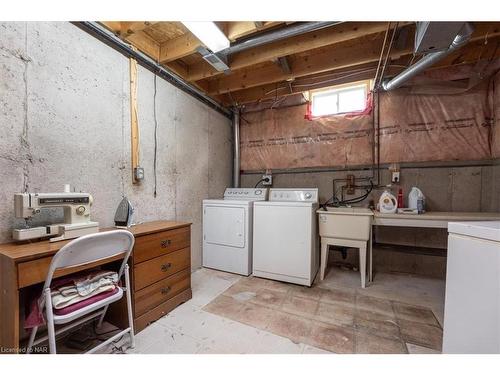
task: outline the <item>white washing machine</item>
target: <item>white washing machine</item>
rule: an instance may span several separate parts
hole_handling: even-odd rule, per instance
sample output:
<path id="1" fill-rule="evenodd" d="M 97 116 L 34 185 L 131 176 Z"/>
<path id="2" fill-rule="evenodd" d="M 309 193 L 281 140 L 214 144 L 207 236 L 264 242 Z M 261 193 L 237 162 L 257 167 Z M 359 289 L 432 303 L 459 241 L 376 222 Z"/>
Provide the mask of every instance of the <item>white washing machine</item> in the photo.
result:
<path id="1" fill-rule="evenodd" d="M 269 201 L 254 203 L 254 231 L 253 262 L 253 275 L 260 277 L 303 285 L 311 286 L 317 273 L 319 265 L 319 252 L 317 228 L 317 218 L 315 213 L 318 208 L 318 189 L 270 189 Z"/>
<path id="2" fill-rule="evenodd" d="M 203 266 L 206 267 L 248 276 L 252 273 L 253 211 L 254 201 L 263 201 L 267 199 L 268 188 L 226 188 L 223 199 L 211 199 L 203 200 Z"/>

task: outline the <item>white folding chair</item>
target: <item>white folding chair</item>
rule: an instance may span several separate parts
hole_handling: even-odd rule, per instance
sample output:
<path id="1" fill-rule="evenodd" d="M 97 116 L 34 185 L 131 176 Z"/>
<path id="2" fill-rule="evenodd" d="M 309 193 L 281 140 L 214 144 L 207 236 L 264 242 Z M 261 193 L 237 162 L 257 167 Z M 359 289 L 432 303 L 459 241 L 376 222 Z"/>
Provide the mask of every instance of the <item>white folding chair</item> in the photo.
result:
<path id="1" fill-rule="evenodd" d="M 53 256 L 44 285 L 40 309 L 45 312 L 48 334 L 35 340 L 38 326 L 32 329 L 26 353 L 31 353 L 32 346 L 49 339 L 49 353 L 56 353 L 56 335 L 69 330 L 89 320 L 99 317 L 98 327 L 101 325 L 109 305 L 121 299 L 125 291 L 127 304 L 129 327 L 112 336 L 86 353 L 93 353 L 111 342 L 116 340 L 128 333 L 131 341 L 131 347 L 135 347 L 129 269 L 127 262 L 135 242 L 134 236 L 126 230 L 115 230 L 112 231 L 86 235 L 78 238 L 65 245 Z M 119 291 L 108 297 L 65 315 L 57 315 L 53 313 L 50 285 L 55 271 L 62 268 L 84 265 L 121 254 L 125 255 L 118 273 L 119 280 L 125 275 L 125 288 L 117 286 Z M 55 325 L 61 325 L 66 324 L 56 332 Z"/>

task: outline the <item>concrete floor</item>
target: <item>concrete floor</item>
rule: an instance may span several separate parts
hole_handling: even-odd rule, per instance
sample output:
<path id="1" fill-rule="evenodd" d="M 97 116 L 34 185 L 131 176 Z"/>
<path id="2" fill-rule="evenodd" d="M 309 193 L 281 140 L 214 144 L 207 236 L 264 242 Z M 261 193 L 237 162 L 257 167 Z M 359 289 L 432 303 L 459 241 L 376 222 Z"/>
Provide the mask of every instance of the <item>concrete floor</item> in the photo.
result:
<path id="1" fill-rule="evenodd" d="M 206 305 L 241 279 L 241 276 L 207 269 L 200 269 L 193 273 L 192 278 L 193 298 L 147 328 L 136 336 L 136 347 L 126 353 L 192 353 L 232 353 L 236 354 L 255 353 L 317 354 L 330 352 L 299 342 L 293 342 L 289 339 L 203 310 Z M 377 274 L 373 284 L 365 289 L 359 288 L 359 276 L 356 272 L 332 268 L 324 281 L 320 284 L 321 288 L 349 288 L 359 294 L 429 307 L 442 325 L 444 298 L 444 281 L 402 274 Z M 407 344 L 408 353 L 437 353 L 437 351 L 411 344 Z"/>

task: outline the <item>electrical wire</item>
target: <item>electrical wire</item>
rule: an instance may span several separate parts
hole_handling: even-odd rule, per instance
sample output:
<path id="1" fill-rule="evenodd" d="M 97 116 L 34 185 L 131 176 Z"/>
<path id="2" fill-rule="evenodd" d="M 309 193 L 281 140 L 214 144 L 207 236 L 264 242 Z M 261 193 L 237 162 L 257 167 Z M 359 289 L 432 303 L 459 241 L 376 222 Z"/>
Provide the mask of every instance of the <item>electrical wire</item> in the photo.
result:
<path id="1" fill-rule="evenodd" d="M 339 190 L 345 189 L 345 185 L 337 188 L 332 197 L 327 200 L 326 202 L 321 205 L 321 208 L 326 211 L 327 209 L 326 207 L 331 205 L 336 206 L 343 206 L 352 204 L 359 203 L 366 199 L 372 191 L 374 187 L 373 182 L 369 179 L 370 186 L 360 185 L 353 186 L 358 189 L 363 188 L 365 191 L 365 193 L 357 197 L 349 199 L 338 199 L 337 195 L 338 195 Z"/>
<path id="2" fill-rule="evenodd" d="M 388 59 L 389 59 L 393 44 L 396 32 L 398 28 L 398 22 L 396 22 L 391 38 L 388 48 L 383 67 L 380 76 L 378 86 L 375 80 L 376 87 L 379 87 L 382 83 L 387 66 Z"/>
<path id="3" fill-rule="evenodd" d="M 153 194 L 156 199 L 157 193 L 157 147 L 158 143 L 157 134 L 158 125 L 157 118 L 157 108 L 156 104 L 157 88 L 157 75 L 155 72 L 154 77 L 154 86 L 153 105 L 154 127 L 154 159 L 153 163 L 154 179 L 154 190 Z"/>
<path id="4" fill-rule="evenodd" d="M 377 89 L 376 83 L 378 78 L 379 72 L 381 65 L 386 44 L 388 35 L 389 33 L 391 22 L 388 22 L 387 28 L 385 34 L 383 43 L 378 62 L 375 76 L 374 81 L 375 86 L 373 86 Z"/>
<path id="5" fill-rule="evenodd" d="M 254 188 L 257 188 L 259 184 L 265 181 L 267 181 L 267 178 L 263 178 L 261 179 L 255 184 Z"/>

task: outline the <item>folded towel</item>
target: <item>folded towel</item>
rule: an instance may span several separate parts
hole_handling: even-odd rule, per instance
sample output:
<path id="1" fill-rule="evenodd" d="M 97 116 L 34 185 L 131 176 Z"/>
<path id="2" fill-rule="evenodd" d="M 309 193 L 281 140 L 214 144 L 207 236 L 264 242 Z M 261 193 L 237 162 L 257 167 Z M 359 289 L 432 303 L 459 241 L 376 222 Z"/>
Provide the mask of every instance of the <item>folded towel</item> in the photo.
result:
<path id="1" fill-rule="evenodd" d="M 52 304 L 54 309 L 60 309 L 71 305 L 89 298 L 104 292 L 110 291 L 115 289 L 115 284 L 111 284 L 107 285 L 104 285 L 94 290 L 90 293 L 86 295 L 82 296 L 77 293 L 70 293 L 65 295 L 56 290 L 51 292 Z"/>
<path id="2" fill-rule="evenodd" d="M 118 275 L 116 272 L 108 271 L 98 271 L 100 272 L 91 273 L 74 281 L 74 285 L 76 286 L 79 295 L 83 296 L 91 294 L 95 290 L 102 286 L 104 286 L 112 284 L 116 284 L 118 280 Z"/>
<path id="3" fill-rule="evenodd" d="M 82 272 L 53 280 L 51 284 L 51 296 L 54 309 L 64 309 L 71 305 L 76 304 L 104 293 L 109 293 L 116 292 L 116 286 L 118 282 L 118 275 L 116 272 L 95 270 L 90 272 Z M 29 329 L 44 324 L 45 320 L 41 308 L 41 290 L 35 295 L 31 296 L 29 300 L 29 304 L 26 309 L 26 313 L 24 325 L 25 329 Z"/>
<path id="4" fill-rule="evenodd" d="M 68 306 L 61 309 L 54 309 L 54 315 L 65 315 L 78 310 L 82 308 L 98 302 L 115 294 L 119 292 L 119 288 L 117 287 L 112 290 L 100 293 L 99 294 L 86 299 Z"/>

